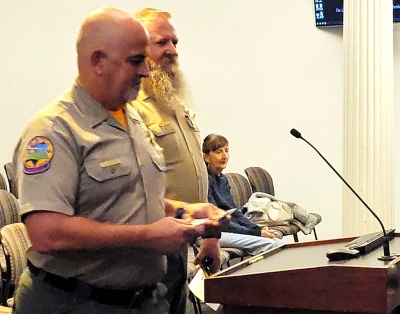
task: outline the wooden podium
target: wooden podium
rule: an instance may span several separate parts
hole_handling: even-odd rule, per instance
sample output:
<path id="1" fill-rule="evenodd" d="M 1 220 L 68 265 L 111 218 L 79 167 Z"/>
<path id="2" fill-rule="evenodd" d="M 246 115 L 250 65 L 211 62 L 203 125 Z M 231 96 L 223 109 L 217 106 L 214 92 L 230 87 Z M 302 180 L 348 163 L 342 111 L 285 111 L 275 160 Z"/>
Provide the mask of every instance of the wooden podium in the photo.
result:
<path id="1" fill-rule="evenodd" d="M 332 262 L 327 259 L 326 252 L 331 249 L 342 246 L 355 238 L 345 238 L 340 239 L 289 244 L 246 260 L 205 279 L 205 301 L 209 303 L 219 303 L 223 305 L 224 314 L 243 314 L 276 313 L 280 314 L 297 313 L 304 314 L 309 313 L 394 313 L 394 309 L 400 305 L 400 258 L 385 262 L 377 259 L 383 255 L 383 248 L 379 247 L 369 253 L 353 259 Z M 391 252 L 400 252 L 400 234 L 396 233 L 394 239 L 390 241 Z"/>

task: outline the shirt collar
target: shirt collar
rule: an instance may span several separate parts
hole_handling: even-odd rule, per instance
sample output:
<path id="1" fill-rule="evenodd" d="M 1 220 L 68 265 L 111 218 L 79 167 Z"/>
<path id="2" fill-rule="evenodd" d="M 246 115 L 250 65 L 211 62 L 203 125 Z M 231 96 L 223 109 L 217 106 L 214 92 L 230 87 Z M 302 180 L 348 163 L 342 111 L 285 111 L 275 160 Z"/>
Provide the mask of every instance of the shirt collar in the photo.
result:
<path id="1" fill-rule="evenodd" d="M 219 175 L 215 173 L 207 167 L 208 174 L 212 176 L 212 178 L 214 178 L 216 180 L 220 181 L 224 176 L 224 174 L 222 173 Z"/>
<path id="2" fill-rule="evenodd" d="M 88 91 L 84 88 L 82 86 L 77 78 L 71 90 L 72 97 L 76 105 L 89 121 L 92 128 L 93 128 L 105 121 L 110 117 L 109 113 L 105 110 L 101 104 L 92 97 Z"/>

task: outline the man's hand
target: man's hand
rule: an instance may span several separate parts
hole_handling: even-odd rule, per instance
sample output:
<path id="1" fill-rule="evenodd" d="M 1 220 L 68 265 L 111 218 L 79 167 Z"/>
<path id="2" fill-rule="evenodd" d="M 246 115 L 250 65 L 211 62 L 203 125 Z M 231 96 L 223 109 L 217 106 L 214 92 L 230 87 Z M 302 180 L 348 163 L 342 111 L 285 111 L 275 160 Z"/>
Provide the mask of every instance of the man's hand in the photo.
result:
<path id="1" fill-rule="evenodd" d="M 216 226 L 216 227 L 221 225 L 221 218 L 228 218 L 229 221 L 229 214 L 227 217 L 225 211 L 209 203 L 195 203 L 193 204 L 187 204 L 184 206 L 185 212 L 182 218 L 190 221 L 196 219 L 204 219 L 208 217 L 207 224 L 212 226 Z"/>
<path id="2" fill-rule="evenodd" d="M 178 251 L 180 247 L 191 239 L 196 238 L 200 236 L 204 233 L 205 226 L 204 224 L 196 225 L 197 226 L 192 225 L 190 221 L 168 217 L 167 217 L 149 225 L 151 234 L 150 235 L 149 248 L 155 249 L 158 253 L 165 254 L 172 253 Z"/>
<path id="3" fill-rule="evenodd" d="M 220 255 L 220 249 L 218 240 L 213 238 L 209 238 L 207 239 L 203 239 L 201 243 L 199 254 L 195 257 L 194 263 L 196 264 L 200 264 L 202 260 L 206 257 L 211 257 L 213 260 L 212 271 L 213 273 L 217 272 L 220 268 L 220 262 L 221 264 Z"/>

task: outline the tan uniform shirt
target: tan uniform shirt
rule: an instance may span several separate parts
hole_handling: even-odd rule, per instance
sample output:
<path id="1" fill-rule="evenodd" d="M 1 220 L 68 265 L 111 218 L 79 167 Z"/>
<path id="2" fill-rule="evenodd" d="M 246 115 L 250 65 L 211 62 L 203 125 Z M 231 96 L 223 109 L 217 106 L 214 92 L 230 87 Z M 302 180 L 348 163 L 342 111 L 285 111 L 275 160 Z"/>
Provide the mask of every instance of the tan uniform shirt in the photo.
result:
<path id="1" fill-rule="evenodd" d="M 148 96 L 141 91 L 138 98 L 131 104 L 137 111 L 147 126 L 155 136 L 158 144 L 163 148 L 164 156 L 167 168 L 167 179 L 166 198 L 189 202 L 207 202 L 208 178 L 206 167 L 202 157 L 201 144 L 201 140 L 199 130 L 194 120 L 194 113 L 188 109 L 182 106 L 173 111 L 167 108 L 158 108 L 153 104 L 154 99 Z"/>
<path id="2" fill-rule="evenodd" d="M 37 114 L 26 128 L 14 153 L 14 164 L 17 172 L 20 196 L 21 215 L 36 211 L 51 211 L 73 216 L 80 216 L 103 222 L 121 224 L 149 224 L 164 217 L 165 167 L 161 148 L 155 143 L 154 138 L 131 105 L 126 108 L 128 131 L 77 83 L 71 89 Z M 54 255 L 42 254 L 30 248 L 26 254 L 33 264 L 49 272 L 66 277 L 75 277 L 83 281 L 100 287 L 105 286 L 112 288 L 130 288 L 154 283 L 160 280 L 166 271 L 165 257 L 150 250 L 127 248 L 114 248 L 94 250 L 81 250 L 60 252 Z"/>

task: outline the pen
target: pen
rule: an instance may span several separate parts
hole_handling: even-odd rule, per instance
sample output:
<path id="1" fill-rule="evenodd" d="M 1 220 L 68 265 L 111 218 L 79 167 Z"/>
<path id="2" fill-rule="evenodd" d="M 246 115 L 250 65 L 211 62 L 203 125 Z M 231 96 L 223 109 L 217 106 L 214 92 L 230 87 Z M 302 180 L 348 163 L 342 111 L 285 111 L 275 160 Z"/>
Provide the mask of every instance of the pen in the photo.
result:
<path id="1" fill-rule="evenodd" d="M 248 262 L 249 265 L 257 262 L 263 259 L 265 257 L 263 256 L 259 256 L 252 259 L 249 259 Z"/>

